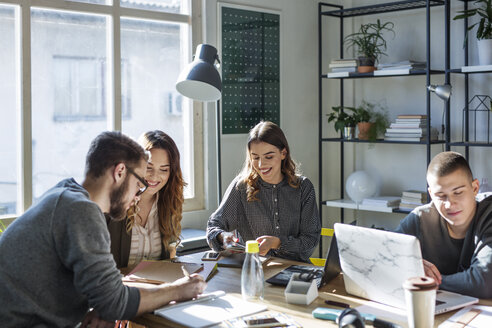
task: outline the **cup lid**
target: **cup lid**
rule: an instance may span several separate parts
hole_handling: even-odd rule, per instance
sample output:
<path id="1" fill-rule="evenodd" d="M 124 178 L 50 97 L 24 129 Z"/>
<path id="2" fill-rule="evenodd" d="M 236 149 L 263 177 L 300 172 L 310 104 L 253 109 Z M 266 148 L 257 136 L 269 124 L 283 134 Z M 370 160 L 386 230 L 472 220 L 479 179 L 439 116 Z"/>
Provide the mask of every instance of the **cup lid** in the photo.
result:
<path id="1" fill-rule="evenodd" d="M 436 282 L 433 278 L 427 277 L 414 277 L 407 279 L 403 284 L 403 288 L 408 290 L 415 291 L 419 291 L 437 289 L 438 286 Z"/>

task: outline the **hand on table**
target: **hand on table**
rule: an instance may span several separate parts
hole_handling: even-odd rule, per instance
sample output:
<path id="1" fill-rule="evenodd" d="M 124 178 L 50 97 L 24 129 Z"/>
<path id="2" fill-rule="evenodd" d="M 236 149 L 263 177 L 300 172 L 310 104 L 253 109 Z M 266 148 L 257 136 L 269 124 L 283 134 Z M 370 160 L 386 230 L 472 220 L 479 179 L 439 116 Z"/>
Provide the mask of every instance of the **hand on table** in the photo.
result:
<path id="1" fill-rule="evenodd" d="M 259 255 L 264 256 L 271 250 L 269 249 L 278 249 L 280 246 L 281 242 L 279 238 L 274 236 L 261 236 L 256 239 L 256 240 L 259 244 Z"/>
<path id="2" fill-rule="evenodd" d="M 442 281 L 442 277 L 439 271 L 435 265 L 429 261 L 423 260 L 423 261 L 425 276 L 429 277 L 434 279 L 437 284 L 440 285 Z"/>
<path id="3" fill-rule="evenodd" d="M 195 298 L 200 294 L 202 294 L 205 289 L 207 285 L 203 277 L 197 274 L 191 274 L 190 276 L 181 278 L 173 282 L 172 285 L 179 287 L 178 292 L 174 301 L 182 301 L 189 300 Z"/>

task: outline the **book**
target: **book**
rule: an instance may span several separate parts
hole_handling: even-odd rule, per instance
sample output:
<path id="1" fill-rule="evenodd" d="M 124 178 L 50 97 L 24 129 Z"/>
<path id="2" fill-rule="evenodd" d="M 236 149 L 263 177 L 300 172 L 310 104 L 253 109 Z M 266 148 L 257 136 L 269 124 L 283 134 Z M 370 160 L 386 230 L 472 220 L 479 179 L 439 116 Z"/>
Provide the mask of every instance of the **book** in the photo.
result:
<path id="1" fill-rule="evenodd" d="M 421 62 L 410 60 L 404 60 L 404 61 L 388 63 L 379 63 L 377 66 L 378 70 L 381 69 L 389 69 L 404 68 L 408 68 L 425 69 L 427 65 L 426 66 L 426 62 Z"/>
<path id="2" fill-rule="evenodd" d="M 341 68 L 333 68 L 332 67 L 331 72 L 355 72 L 357 71 L 357 67 L 343 67 Z"/>
<path id="3" fill-rule="evenodd" d="M 327 76 L 329 78 L 345 77 L 349 77 L 350 72 L 330 72 L 332 73 L 328 73 Z"/>
<path id="4" fill-rule="evenodd" d="M 330 64 L 344 64 L 348 63 L 355 64 L 357 65 L 358 61 L 359 60 L 350 58 L 348 59 L 335 59 L 331 60 Z"/>
<path id="5" fill-rule="evenodd" d="M 201 295 L 197 299 L 188 301 L 170 304 L 154 311 L 154 314 L 165 318 L 181 325 L 188 327 L 205 327 L 218 324 L 224 321 L 264 311 L 268 308 L 264 304 L 248 302 L 236 297 L 227 294 L 223 291 L 218 291 L 213 293 Z"/>
<path id="6" fill-rule="evenodd" d="M 427 123 L 427 119 L 425 118 L 396 118 L 395 121 L 395 123 L 403 123 L 407 124 L 414 123 L 426 124 Z"/>
<path id="7" fill-rule="evenodd" d="M 492 320 L 492 307 L 483 305 L 471 305 L 473 306 L 468 306 L 455 313 L 455 314 L 439 325 L 439 328 L 470 328 L 485 327 L 489 327 Z"/>
<path id="8" fill-rule="evenodd" d="M 171 282 L 184 277 L 182 266 L 191 274 L 196 273 L 202 276 L 206 280 L 213 274 L 217 267 L 217 263 L 213 262 L 207 263 L 184 263 L 164 261 L 154 261 L 146 260 L 141 262 L 127 275 L 123 277 L 123 281 L 128 282 L 135 282 L 153 284 L 161 284 L 167 282 Z"/>
<path id="9" fill-rule="evenodd" d="M 413 142 L 419 142 L 427 140 L 425 139 L 427 138 L 409 137 L 404 137 L 406 138 L 398 137 L 385 137 L 384 140 L 389 141 L 396 141 Z"/>
<path id="10" fill-rule="evenodd" d="M 374 76 L 378 76 L 397 75 L 406 75 L 410 74 L 411 70 L 412 69 L 386 69 L 382 70 L 376 70 L 373 72 Z"/>
<path id="11" fill-rule="evenodd" d="M 243 250 L 243 252 L 241 253 L 234 253 L 229 256 L 221 256 L 220 260 L 217 263 L 219 267 L 227 267 L 238 268 L 242 268 L 243 263 L 246 255 Z M 269 256 L 259 256 L 259 258 L 262 264 L 263 264 L 270 260 L 272 258 Z"/>
<path id="12" fill-rule="evenodd" d="M 413 122 L 407 123 L 399 122 L 395 122 L 390 124 L 390 128 L 425 128 L 425 124 L 420 122 Z"/>
<path id="13" fill-rule="evenodd" d="M 404 137 L 408 138 L 411 137 L 415 138 L 416 137 L 420 138 L 424 136 L 425 136 L 425 134 L 419 133 L 396 133 L 386 132 L 385 135 L 385 137 Z"/>
<path id="14" fill-rule="evenodd" d="M 423 114 L 402 114 L 397 116 L 397 119 L 427 119 L 427 115 Z"/>
<path id="15" fill-rule="evenodd" d="M 461 71 L 464 72 L 475 72 L 488 71 L 492 71 L 492 65 L 476 65 L 474 66 L 465 66 L 461 67 Z"/>
<path id="16" fill-rule="evenodd" d="M 357 63 L 355 62 L 347 62 L 345 63 L 331 63 L 329 64 L 329 68 L 342 68 L 353 67 L 357 67 Z"/>
<path id="17" fill-rule="evenodd" d="M 400 197 L 394 196 L 380 196 L 378 197 L 372 197 L 363 199 L 362 204 L 363 205 L 369 205 L 387 207 L 396 207 L 400 201 Z"/>
<path id="18" fill-rule="evenodd" d="M 427 193 L 423 191 L 411 190 L 407 190 L 402 192 L 402 196 L 405 197 L 420 198 L 427 197 Z"/>
<path id="19" fill-rule="evenodd" d="M 427 129 L 419 128 L 388 128 L 387 130 L 386 128 L 386 133 L 419 133 L 423 135 L 425 135 L 427 131 Z"/>

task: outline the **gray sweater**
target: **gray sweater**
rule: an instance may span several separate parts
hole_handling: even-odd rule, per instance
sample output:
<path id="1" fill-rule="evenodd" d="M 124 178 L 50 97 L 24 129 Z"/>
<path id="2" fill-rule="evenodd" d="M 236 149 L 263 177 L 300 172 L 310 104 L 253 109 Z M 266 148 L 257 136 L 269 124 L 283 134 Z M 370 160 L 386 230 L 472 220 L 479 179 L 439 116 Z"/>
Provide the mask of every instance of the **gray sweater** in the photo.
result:
<path id="1" fill-rule="evenodd" d="M 396 231 L 416 236 L 419 240 L 421 245 L 423 258 L 437 266 L 442 275 L 441 289 L 481 298 L 492 298 L 492 196 L 477 203 L 476 213 L 464 239 L 458 240 L 450 237 L 447 228 L 445 220 L 441 217 L 432 203 L 417 208 L 405 218 L 401 222 Z"/>
<path id="2" fill-rule="evenodd" d="M 110 251 L 110 239 L 105 218 L 98 205 L 90 200 L 87 191 L 72 179 L 62 181 L 43 195 L 40 201 L 12 223 L 0 238 L 0 327 L 36 327 L 40 326 L 57 327 L 72 327 L 82 320 L 89 308 L 95 308 L 104 320 L 127 319 L 135 317 L 140 301 L 139 289 L 124 286 Z"/>

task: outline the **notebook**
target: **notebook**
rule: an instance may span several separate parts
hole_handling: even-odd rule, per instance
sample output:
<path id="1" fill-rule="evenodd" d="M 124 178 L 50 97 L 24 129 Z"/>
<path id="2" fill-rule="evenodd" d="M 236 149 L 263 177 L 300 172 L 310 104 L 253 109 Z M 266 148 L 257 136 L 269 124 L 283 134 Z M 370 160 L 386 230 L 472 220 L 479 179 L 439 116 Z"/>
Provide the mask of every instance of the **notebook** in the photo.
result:
<path id="1" fill-rule="evenodd" d="M 234 253 L 228 256 L 224 256 L 222 255 L 220 259 L 217 263 L 219 267 L 221 267 L 242 268 L 243 263 L 246 255 L 246 253 Z M 270 256 L 259 256 L 259 258 L 262 264 L 266 263 L 269 259 L 270 261 Z"/>
<path id="2" fill-rule="evenodd" d="M 416 237 L 408 235 L 391 232 L 336 223 L 335 227 L 341 267 L 343 273 L 345 288 L 348 293 L 378 302 L 403 309 L 406 307 L 403 286 L 403 282 L 410 277 L 423 276 L 424 271 L 419 241 Z M 479 302 L 477 298 L 462 295 L 440 290 L 436 293 L 436 302 L 435 313 L 439 314 Z"/>
<path id="3" fill-rule="evenodd" d="M 240 298 L 228 295 L 223 291 L 218 291 L 213 293 L 201 295 L 198 299 L 189 301 L 171 304 L 154 311 L 154 314 L 160 316 L 184 326 L 189 327 L 206 327 L 218 324 L 225 320 L 229 320 L 235 318 L 260 312 L 268 309 L 264 304 L 245 301 Z"/>
<path id="4" fill-rule="evenodd" d="M 127 276 L 123 277 L 123 281 L 132 282 L 137 282 L 153 284 L 161 284 L 165 282 L 171 282 L 184 277 L 182 266 L 190 273 L 196 273 L 202 276 L 207 281 L 213 274 L 216 270 L 217 264 L 213 262 L 209 263 L 178 263 L 166 261 L 156 261 L 146 260 L 139 263 Z"/>
<path id="5" fill-rule="evenodd" d="M 288 267 L 265 281 L 271 284 L 282 286 L 287 286 L 288 283 L 293 273 L 299 273 L 312 274 L 319 288 L 324 285 L 337 276 L 341 272 L 336 239 L 335 235 L 333 235 L 326 257 L 326 261 L 324 269 L 320 269 L 319 267 L 304 265 L 293 265 Z"/>

